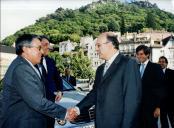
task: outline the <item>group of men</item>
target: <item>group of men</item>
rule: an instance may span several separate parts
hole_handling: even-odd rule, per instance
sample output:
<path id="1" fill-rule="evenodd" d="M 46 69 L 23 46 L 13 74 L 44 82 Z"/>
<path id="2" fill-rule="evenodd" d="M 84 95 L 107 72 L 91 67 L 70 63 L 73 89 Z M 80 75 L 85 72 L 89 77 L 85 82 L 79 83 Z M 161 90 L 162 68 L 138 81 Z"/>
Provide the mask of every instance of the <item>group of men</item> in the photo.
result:
<path id="1" fill-rule="evenodd" d="M 54 93 L 61 89 L 62 80 L 53 60 L 48 57 L 49 47 L 49 41 L 47 37 L 28 34 L 25 34 L 19 37 L 16 41 L 16 53 L 18 56 L 9 67 L 3 81 L 4 88 L 3 89 L 3 113 L 0 125 L 3 128 L 11 128 L 15 126 L 17 128 L 54 128 L 55 119 L 74 121 L 81 111 L 87 110 L 95 104 L 95 127 L 98 128 L 158 128 L 157 121 L 160 116 L 162 128 L 169 128 L 168 119 L 169 119 L 171 126 L 174 127 L 174 105 L 172 104 L 174 76 L 173 70 L 167 69 L 167 60 L 164 56 L 159 58 L 159 65 L 151 62 L 149 59 L 150 55 L 150 48 L 144 45 L 141 45 L 136 48 L 136 53 L 139 63 L 138 65 L 137 60 L 122 55 L 119 51 L 119 43 L 117 35 L 113 32 L 106 32 L 99 35 L 96 44 L 96 50 L 101 59 L 105 60 L 105 63 L 101 65 L 97 68 L 93 88 L 82 101 L 72 108 L 67 109 L 53 102 L 61 100 L 62 92 Z M 67 75 L 63 78 L 69 82 L 70 77 Z M 67 69 L 66 74 L 69 74 Z"/>

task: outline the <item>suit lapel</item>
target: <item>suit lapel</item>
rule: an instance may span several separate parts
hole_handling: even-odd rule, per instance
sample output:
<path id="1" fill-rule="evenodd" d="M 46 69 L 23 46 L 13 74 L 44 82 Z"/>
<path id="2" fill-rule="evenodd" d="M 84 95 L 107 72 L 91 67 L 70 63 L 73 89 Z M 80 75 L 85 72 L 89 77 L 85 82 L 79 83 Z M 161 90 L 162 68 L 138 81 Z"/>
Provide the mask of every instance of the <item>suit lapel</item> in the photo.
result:
<path id="1" fill-rule="evenodd" d="M 32 71 L 36 73 L 37 79 L 39 79 L 42 84 L 44 85 L 44 82 L 43 84 L 42 80 L 37 73 L 33 68 L 32 66 L 31 68 L 31 65 L 26 61 L 28 60 L 26 60 L 22 57 L 19 56 L 19 59 L 24 63 L 29 66 L 30 66 L 30 67 Z M 45 94 L 45 86 L 43 86 L 44 92 Z"/>
<path id="2" fill-rule="evenodd" d="M 105 74 L 101 79 L 101 83 L 106 79 L 114 72 L 116 71 L 114 70 L 116 70 L 118 66 L 116 65 L 119 63 L 122 56 L 123 55 L 119 54 L 118 55 L 108 69 Z M 104 67 L 103 65 L 103 69 L 104 71 Z M 100 74 L 103 75 L 103 73 Z"/>
<path id="3" fill-rule="evenodd" d="M 151 64 L 150 60 L 149 62 L 148 62 L 143 74 L 142 79 L 144 79 L 144 76 L 145 78 L 148 73 L 149 67 Z"/>

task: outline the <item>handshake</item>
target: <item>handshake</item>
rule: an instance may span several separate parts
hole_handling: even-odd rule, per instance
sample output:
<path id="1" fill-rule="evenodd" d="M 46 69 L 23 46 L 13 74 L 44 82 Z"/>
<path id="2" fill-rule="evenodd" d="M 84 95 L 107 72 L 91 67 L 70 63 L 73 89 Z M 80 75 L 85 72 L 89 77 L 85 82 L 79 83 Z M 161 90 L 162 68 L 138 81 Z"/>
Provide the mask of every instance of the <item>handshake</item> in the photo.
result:
<path id="1" fill-rule="evenodd" d="M 71 108 L 67 109 L 67 114 L 66 112 L 65 120 L 72 121 L 74 121 L 80 113 L 78 109 L 79 108 L 74 107 L 76 108 Z"/>
<path id="2" fill-rule="evenodd" d="M 67 109 L 66 116 L 65 114 L 65 119 L 63 120 L 58 119 L 57 121 L 59 125 L 63 125 L 62 126 L 66 124 L 66 121 L 70 121 L 70 122 L 74 121 L 77 117 L 79 114 L 80 116 L 80 113 L 78 109 L 79 108 L 74 107 L 76 108 L 71 108 Z"/>

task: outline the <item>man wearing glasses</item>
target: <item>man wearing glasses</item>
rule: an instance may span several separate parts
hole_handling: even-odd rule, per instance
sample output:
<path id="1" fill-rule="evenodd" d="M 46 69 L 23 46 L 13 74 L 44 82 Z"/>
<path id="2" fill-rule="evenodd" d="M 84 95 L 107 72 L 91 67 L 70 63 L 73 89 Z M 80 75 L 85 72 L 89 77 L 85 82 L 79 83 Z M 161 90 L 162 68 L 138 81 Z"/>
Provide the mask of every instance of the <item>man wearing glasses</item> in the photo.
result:
<path id="1" fill-rule="evenodd" d="M 17 39 L 15 43 L 16 49 L 17 58 L 12 62 L 7 71 L 4 78 L 3 83 L 3 87 L 2 112 L 3 112 L 1 121 L 2 125 L 1 127 L 4 128 L 46 128 L 47 126 L 46 116 L 51 116 L 49 117 L 55 118 L 64 119 L 66 114 L 66 109 L 46 99 L 45 87 L 42 80 L 41 81 L 41 76 L 37 70 L 34 65 L 39 64 L 41 59 L 41 44 L 40 39 L 37 35 L 24 34 Z M 66 119 L 69 117 L 67 113 Z"/>
<path id="2" fill-rule="evenodd" d="M 105 63 L 99 66 L 96 73 L 93 90 L 74 108 L 71 109 L 71 115 L 79 115 L 81 111 L 83 111 L 89 108 L 94 105 L 96 110 L 95 125 L 96 128 L 137 128 L 136 120 L 137 118 L 138 110 L 141 98 L 141 80 L 138 65 L 135 60 L 128 58 L 124 56 L 119 53 L 119 44 L 116 33 L 111 32 L 105 32 L 100 35 L 97 40 L 96 45 L 96 50 L 99 55 L 101 59 L 105 60 Z M 70 120 L 74 120 L 73 116 Z"/>

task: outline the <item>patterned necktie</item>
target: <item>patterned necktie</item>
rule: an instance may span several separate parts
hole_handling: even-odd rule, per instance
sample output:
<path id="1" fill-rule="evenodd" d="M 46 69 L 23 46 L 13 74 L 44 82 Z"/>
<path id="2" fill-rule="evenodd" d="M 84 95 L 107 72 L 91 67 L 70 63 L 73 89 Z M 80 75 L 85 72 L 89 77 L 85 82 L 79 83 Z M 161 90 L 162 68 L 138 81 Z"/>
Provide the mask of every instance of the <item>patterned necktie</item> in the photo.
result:
<path id="1" fill-rule="evenodd" d="M 145 64 L 141 64 L 140 71 L 141 77 L 141 79 L 144 73 L 145 67 L 144 68 Z"/>
<path id="2" fill-rule="evenodd" d="M 103 72 L 103 76 L 104 76 L 106 72 L 109 67 L 109 62 L 107 61 L 106 60 Z"/>

